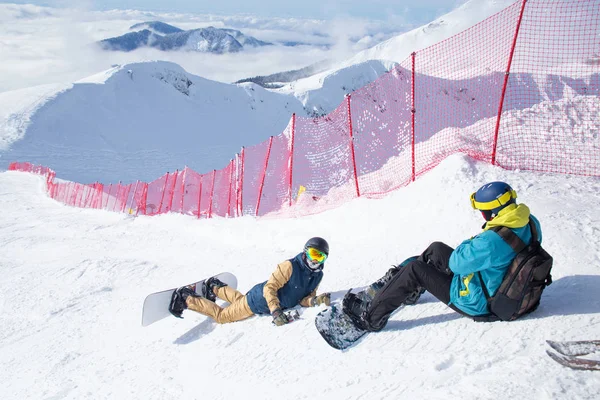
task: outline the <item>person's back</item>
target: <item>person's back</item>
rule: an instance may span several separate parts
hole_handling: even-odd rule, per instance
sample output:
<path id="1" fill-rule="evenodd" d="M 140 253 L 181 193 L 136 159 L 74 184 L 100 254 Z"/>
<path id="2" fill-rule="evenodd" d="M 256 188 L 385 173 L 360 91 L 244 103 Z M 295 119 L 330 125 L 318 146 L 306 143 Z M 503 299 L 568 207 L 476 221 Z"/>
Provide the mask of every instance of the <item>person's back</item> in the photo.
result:
<path id="1" fill-rule="evenodd" d="M 513 203 L 503 205 L 486 223 L 483 232 L 472 238 L 464 241 L 452 252 L 449 262 L 449 267 L 454 274 L 450 295 L 450 303 L 453 304 L 466 314 L 473 316 L 485 315 L 489 313 L 486 297 L 479 277 L 479 273 L 490 296 L 494 294 L 500 285 L 510 264 L 517 254 L 513 249 L 493 228 L 504 226 L 511 229 L 525 244 L 530 244 L 532 237 L 531 230 L 528 224 L 530 217 L 537 227 L 538 239 L 541 243 L 541 227 L 537 218 L 531 214 L 529 208 L 524 204 Z"/>
<path id="2" fill-rule="evenodd" d="M 517 239 L 529 245 L 533 237 L 528 222 L 533 220 L 538 236 L 537 240 L 541 240 L 541 226 L 525 204 L 516 204 L 517 193 L 505 182 L 491 182 L 483 186 L 470 196 L 472 208 L 479 210 L 486 222 L 482 233 L 464 241 L 455 249 L 442 242 L 433 242 L 421 255 L 410 258 L 400 265 L 389 271 L 384 278 L 385 283 L 368 304 L 348 293 L 343 300 L 344 311 L 354 322 L 360 328 L 371 331 L 383 330 L 391 313 L 402 305 L 414 304 L 422 292 L 427 291 L 459 313 L 472 317 L 489 315 L 488 296 L 492 296 L 498 289 L 517 254 L 513 247 L 494 230 L 499 227 L 505 227 L 515 234 Z M 484 288 L 489 292 L 486 296 Z"/>

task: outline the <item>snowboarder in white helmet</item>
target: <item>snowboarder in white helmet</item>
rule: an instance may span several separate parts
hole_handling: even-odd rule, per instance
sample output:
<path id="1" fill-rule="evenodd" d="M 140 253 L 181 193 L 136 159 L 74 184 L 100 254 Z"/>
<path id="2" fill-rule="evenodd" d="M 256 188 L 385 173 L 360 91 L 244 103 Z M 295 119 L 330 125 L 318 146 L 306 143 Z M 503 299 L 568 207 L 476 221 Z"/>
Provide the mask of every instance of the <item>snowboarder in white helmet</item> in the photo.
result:
<path id="1" fill-rule="evenodd" d="M 535 228 L 538 242 L 542 240 L 540 224 L 525 204 L 516 204 L 517 193 L 506 182 L 491 182 L 482 186 L 469 197 L 473 208 L 479 210 L 485 220 L 482 233 L 465 240 L 455 249 L 441 242 L 434 242 L 420 255 L 409 258 L 398 266 L 392 269 L 381 279 L 382 285 L 370 302 L 365 303 L 350 292 L 343 300 L 344 311 L 359 328 L 371 331 L 378 331 L 384 328 L 391 313 L 402 305 L 415 302 L 423 291 L 427 291 L 459 313 L 476 319 L 490 316 L 486 292 L 492 297 L 498 289 L 511 263 L 517 254 L 511 245 L 504 240 L 497 231 L 503 227 L 509 228 L 524 244 L 531 244 L 533 239 L 530 219 Z"/>
<path id="2" fill-rule="evenodd" d="M 216 279 L 207 280 L 202 290 L 203 296 L 197 295 L 190 287 L 183 287 L 176 290 L 171 303 L 171 308 L 180 310 L 189 309 L 211 317 L 218 323 L 228 323 L 246 319 L 256 314 L 260 315 L 269 314 L 273 317 L 272 324 L 279 326 L 289 323 L 292 319 L 283 311 L 298 306 L 308 307 L 330 304 L 330 293 L 323 293 L 317 296 L 317 289 L 322 279 L 325 262 L 329 254 L 329 245 L 325 239 L 318 237 L 313 237 L 307 241 L 302 252 L 292 258 L 280 263 L 267 281 L 257 284 L 245 295 L 221 282 Z M 231 303 L 224 309 L 215 303 L 216 297 Z"/>

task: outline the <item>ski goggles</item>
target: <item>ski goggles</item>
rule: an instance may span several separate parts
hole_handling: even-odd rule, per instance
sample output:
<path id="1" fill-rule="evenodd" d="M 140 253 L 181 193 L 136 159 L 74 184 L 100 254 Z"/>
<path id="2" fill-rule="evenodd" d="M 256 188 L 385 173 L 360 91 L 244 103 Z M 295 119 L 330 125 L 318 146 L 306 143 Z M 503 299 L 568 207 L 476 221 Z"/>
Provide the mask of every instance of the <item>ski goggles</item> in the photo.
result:
<path id="1" fill-rule="evenodd" d="M 475 192 L 471 194 L 470 199 L 473 209 L 484 210 L 492 210 L 502 206 L 508 202 L 512 199 L 516 199 L 517 195 L 515 190 L 511 190 L 513 191 L 508 191 L 498 198 L 488 202 L 479 202 L 475 200 Z"/>
<path id="2" fill-rule="evenodd" d="M 309 247 L 306 251 L 307 256 L 311 261 L 315 261 L 319 263 L 323 263 L 327 258 L 327 254 L 315 248 Z"/>

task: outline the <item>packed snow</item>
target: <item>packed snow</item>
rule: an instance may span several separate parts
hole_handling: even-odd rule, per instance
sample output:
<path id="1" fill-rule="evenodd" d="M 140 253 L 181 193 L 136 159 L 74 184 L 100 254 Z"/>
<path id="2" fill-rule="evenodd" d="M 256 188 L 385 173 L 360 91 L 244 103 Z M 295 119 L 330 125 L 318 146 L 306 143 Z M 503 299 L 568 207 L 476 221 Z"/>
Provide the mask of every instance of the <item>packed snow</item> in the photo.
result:
<path id="1" fill-rule="evenodd" d="M 42 176 L 12 171 L 0 172 L 0 366 L 0 399 L 328 399 L 597 399 L 600 392 L 600 373 L 567 369 L 546 356 L 546 341 L 598 339 L 600 319 L 600 217 L 597 212 L 600 193 L 600 178 L 502 169 L 456 153 L 412 183 L 378 199 L 358 198 L 329 211 L 291 218 L 294 208 L 264 217 L 198 219 L 172 213 L 149 217 L 70 207 L 48 198 Z M 454 14 L 354 58 L 347 66 L 294 84 L 297 90 L 270 92 L 252 84 L 229 85 L 195 76 L 173 62 L 124 63 L 72 84 L 59 83 L 0 93 L 0 171 L 12 161 L 31 161 L 57 170 L 59 179 L 112 182 L 152 179 L 182 166 L 193 156 L 203 168 L 222 168 L 238 149 L 282 132 L 293 113 L 313 104 L 310 93 L 333 106 L 340 86 L 358 76 L 361 85 L 401 59 L 385 57 L 438 39 L 507 5 L 507 0 L 469 1 Z M 142 303 L 149 293 L 181 286 L 224 271 L 236 274 L 241 292 L 267 279 L 278 263 L 296 255 L 311 236 L 327 238 L 331 250 L 319 292 L 332 292 L 332 302 L 339 303 L 348 288 L 363 286 L 382 276 L 390 266 L 421 252 L 434 240 L 454 246 L 481 231 L 482 216 L 470 206 L 469 195 L 484 183 L 496 180 L 508 181 L 542 224 L 544 248 L 554 257 L 553 282 L 544 292 L 539 310 L 515 322 L 476 323 L 457 314 L 426 292 L 417 305 L 405 308 L 393 315 L 384 331 L 370 334 L 346 351 L 333 350 L 318 334 L 313 319 L 323 307 L 299 308 L 301 319 L 283 327 L 274 327 L 268 315 L 222 326 L 193 311 L 185 311 L 183 320 L 170 317 L 146 327 L 141 326 Z M 558 101 L 549 97 L 524 109 L 509 109 L 501 123 L 527 131 L 541 126 L 541 134 L 572 132 L 582 140 L 551 145 L 569 158 L 598 147 L 599 96 L 574 93 Z M 442 129 L 431 141 L 449 136 L 469 141 L 476 126 Z M 534 160 L 542 165 L 562 162 L 541 151 Z M 594 174 L 599 168 L 583 156 L 577 160 Z M 295 204 L 299 216 L 315 204 Z M 373 174 L 393 170 L 394 158 Z M 488 115 L 477 124 L 491 124 Z M 367 61 L 374 57 L 392 61 Z"/>
<path id="2" fill-rule="evenodd" d="M 42 177 L 18 172 L 0 172 L 0 271 L 3 283 L 0 297 L 1 399 L 200 398 L 322 399 L 397 398 L 442 399 L 459 396 L 469 398 L 595 399 L 600 391 L 600 375 L 596 372 L 577 372 L 557 364 L 545 354 L 545 340 L 597 339 L 600 318 L 600 218 L 596 212 L 600 178 L 509 171 L 474 161 L 463 155 L 454 155 L 413 183 L 380 200 L 357 199 L 331 211 L 302 218 L 280 219 L 251 218 L 199 220 L 189 216 L 168 214 L 154 217 L 136 217 L 98 210 L 71 208 L 47 198 Z M 318 234 L 329 241 L 331 251 L 319 292 L 329 291 L 336 303 L 350 287 L 362 286 L 381 276 L 391 265 L 422 251 L 431 241 L 440 240 L 453 246 L 481 231 L 482 217 L 470 207 L 469 195 L 483 183 L 499 179 L 509 182 L 518 193 L 518 201 L 527 204 L 541 221 L 545 247 L 554 257 L 553 284 L 545 290 L 540 308 L 530 316 L 514 322 L 476 323 L 455 313 L 427 293 L 418 304 L 396 313 L 382 332 L 371 334 L 344 353 L 329 347 L 314 328 L 314 317 L 322 308 L 301 309 L 301 320 L 276 328 L 268 315 L 222 326 L 192 311 L 184 311 L 184 319 L 168 318 L 144 328 L 141 324 L 142 303 L 149 293 L 179 286 L 226 270 L 237 275 L 241 292 L 266 279 L 278 263 L 299 253 L 307 239 Z"/>

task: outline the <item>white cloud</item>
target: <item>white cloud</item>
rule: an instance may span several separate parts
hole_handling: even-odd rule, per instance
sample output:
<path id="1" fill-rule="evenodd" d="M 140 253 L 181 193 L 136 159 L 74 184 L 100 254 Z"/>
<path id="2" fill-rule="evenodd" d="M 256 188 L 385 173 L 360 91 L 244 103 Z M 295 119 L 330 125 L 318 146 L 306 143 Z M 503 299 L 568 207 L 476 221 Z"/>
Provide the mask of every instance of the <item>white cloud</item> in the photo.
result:
<path id="1" fill-rule="evenodd" d="M 403 28 L 396 17 L 384 22 L 352 17 L 340 18 L 331 21 L 295 18 L 268 18 L 248 15 L 222 16 L 206 14 L 161 13 L 133 10 L 89 11 L 90 2 L 65 2 L 55 4 L 71 8 L 52 8 L 29 5 L 0 4 L 0 57 L 3 61 L 0 65 L 0 92 L 43 84 L 59 82 L 72 82 L 103 70 L 113 64 L 158 59 L 176 62 L 192 73 L 211 79 L 228 82 L 255 75 L 264 75 L 285 70 L 301 68 L 324 59 L 343 59 L 366 47 L 388 38 Z M 308 46 L 294 47 L 275 46 L 231 55 L 217 56 L 206 54 L 167 52 L 145 49 L 129 53 L 109 52 L 100 51 L 92 45 L 95 41 L 125 34 L 133 24 L 151 20 L 159 20 L 186 29 L 191 29 L 209 26 L 234 28 L 262 40 L 274 42 L 289 41 L 304 43 Z"/>

